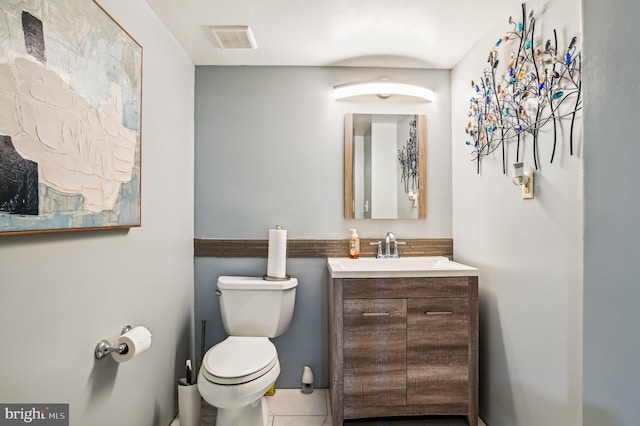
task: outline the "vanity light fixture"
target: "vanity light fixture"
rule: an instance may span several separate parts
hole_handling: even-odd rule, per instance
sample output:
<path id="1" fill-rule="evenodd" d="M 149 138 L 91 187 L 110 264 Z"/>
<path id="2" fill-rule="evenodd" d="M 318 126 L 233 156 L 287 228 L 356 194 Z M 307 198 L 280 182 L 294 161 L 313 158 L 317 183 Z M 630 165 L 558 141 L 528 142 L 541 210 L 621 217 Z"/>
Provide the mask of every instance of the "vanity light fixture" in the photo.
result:
<path id="1" fill-rule="evenodd" d="M 381 98 L 386 99 L 392 95 L 400 95 L 407 96 L 419 99 L 423 101 L 431 102 L 435 101 L 436 96 L 434 91 L 420 86 L 410 84 L 394 82 L 389 80 L 378 80 L 376 81 L 369 81 L 348 83 L 337 85 L 333 87 L 334 99 L 338 100 L 352 97 L 368 95 L 376 95 Z"/>
<path id="2" fill-rule="evenodd" d="M 515 185 L 522 186 L 522 199 L 534 199 L 533 191 L 534 175 L 533 171 L 523 172 L 523 167 L 524 163 L 520 162 L 516 162 L 511 166 L 513 167 L 512 176 L 512 181 Z"/>

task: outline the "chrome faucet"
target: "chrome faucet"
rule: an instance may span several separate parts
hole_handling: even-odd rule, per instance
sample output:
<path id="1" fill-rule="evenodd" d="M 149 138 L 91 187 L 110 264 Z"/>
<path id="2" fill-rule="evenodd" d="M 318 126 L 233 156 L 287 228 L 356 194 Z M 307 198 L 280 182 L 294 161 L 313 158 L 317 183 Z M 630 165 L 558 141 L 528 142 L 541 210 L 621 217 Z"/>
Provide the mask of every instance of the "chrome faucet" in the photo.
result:
<path id="1" fill-rule="evenodd" d="M 385 257 L 389 258 L 390 257 L 398 257 L 397 244 L 395 236 L 392 232 L 388 232 L 385 239 Z M 394 252 L 392 256 L 390 247 L 392 243 L 394 247 Z"/>
<path id="2" fill-rule="evenodd" d="M 406 244 L 403 242 L 398 242 L 395 236 L 392 232 L 388 232 L 385 238 L 385 254 L 382 253 L 381 241 L 373 242 L 369 244 L 378 246 L 376 258 L 399 258 L 398 249 L 398 245 Z M 393 244 L 393 253 L 391 248 Z"/>

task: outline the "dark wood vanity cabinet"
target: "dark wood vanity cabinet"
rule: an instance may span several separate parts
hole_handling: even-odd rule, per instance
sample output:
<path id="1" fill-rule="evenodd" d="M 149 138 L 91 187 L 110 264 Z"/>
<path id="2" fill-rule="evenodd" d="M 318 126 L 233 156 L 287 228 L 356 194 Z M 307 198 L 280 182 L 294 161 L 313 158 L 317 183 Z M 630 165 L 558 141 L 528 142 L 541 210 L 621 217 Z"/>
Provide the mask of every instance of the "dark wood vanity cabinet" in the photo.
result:
<path id="1" fill-rule="evenodd" d="M 467 415 L 471 426 L 477 426 L 478 371 L 478 321 L 477 276 L 465 277 L 379 278 L 329 278 L 330 314 L 329 328 L 330 346 L 330 395 L 334 425 L 341 426 L 344 419 L 398 416 L 449 415 Z"/>
<path id="2" fill-rule="evenodd" d="M 406 301 L 401 299 L 349 299 L 344 301 L 343 310 L 344 319 L 343 342 L 344 405 L 352 408 L 374 406 L 392 406 L 405 404 L 406 374 Z"/>

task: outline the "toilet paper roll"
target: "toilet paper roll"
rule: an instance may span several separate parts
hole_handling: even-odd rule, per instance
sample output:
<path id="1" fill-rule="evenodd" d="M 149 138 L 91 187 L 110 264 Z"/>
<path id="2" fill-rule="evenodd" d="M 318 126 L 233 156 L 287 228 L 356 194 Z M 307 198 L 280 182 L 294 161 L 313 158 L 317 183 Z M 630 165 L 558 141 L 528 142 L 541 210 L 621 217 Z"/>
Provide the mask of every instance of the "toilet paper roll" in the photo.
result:
<path id="1" fill-rule="evenodd" d="M 286 278 L 286 255 L 287 235 L 287 231 L 278 227 L 275 229 L 269 229 L 268 255 L 267 276 L 274 278 Z"/>
<path id="2" fill-rule="evenodd" d="M 151 340 L 152 336 L 149 330 L 143 326 L 137 326 L 117 338 L 114 343 L 116 347 L 124 343 L 127 345 L 127 349 L 121 354 L 114 352 L 111 353 L 112 357 L 118 362 L 120 363 L 128 361 L 134 357 L 147 350 L 151 345 Z"/>

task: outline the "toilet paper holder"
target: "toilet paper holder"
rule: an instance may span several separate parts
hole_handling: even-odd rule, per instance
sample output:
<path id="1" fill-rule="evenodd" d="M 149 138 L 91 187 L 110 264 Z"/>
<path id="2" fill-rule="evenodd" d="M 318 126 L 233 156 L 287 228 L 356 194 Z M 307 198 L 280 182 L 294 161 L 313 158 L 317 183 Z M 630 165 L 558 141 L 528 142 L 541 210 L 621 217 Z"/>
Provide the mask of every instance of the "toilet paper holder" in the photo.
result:
<path id="1" fill-rule="evenodd" d="M 101 359 L 105 357 L 113 352 L 120 354 L 126 353 L 129 349 L 125 343 L 117 346 L 112 346 L 110 342 L 106 339 L 101 339 L 97 344 L 95 350 L 95 355 L 96 359 Z M 121 336 L 133 329 L 130 325 L 125 325 L 121 332 Z"/>

